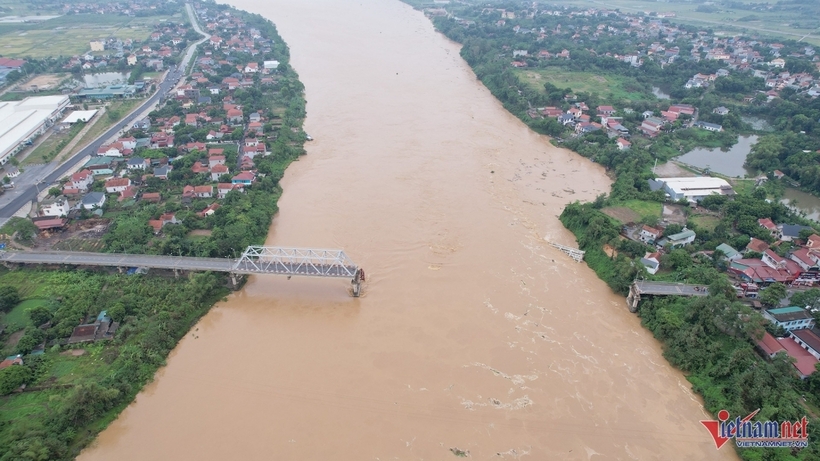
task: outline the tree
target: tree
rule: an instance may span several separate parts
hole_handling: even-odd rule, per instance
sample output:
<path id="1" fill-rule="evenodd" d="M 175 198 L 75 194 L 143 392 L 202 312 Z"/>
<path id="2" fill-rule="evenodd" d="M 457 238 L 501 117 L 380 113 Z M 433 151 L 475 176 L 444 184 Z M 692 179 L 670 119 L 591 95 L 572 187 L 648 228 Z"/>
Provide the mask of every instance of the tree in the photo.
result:
<path id="1" fill-rule="evenodd" d="M 12 286 L 0 286 L 0 311 L 4 312 L 8 312 L 17 305 L 20 301 L 20 297 L 17 288 Z"/>
<path id="2" fill-rule="evenodd" d="M 16 217 L 11 217 L 5 226 L 9 231 L 11 233 L 16 235 L 16 239 L 25 243 L 31 242 L 38 229 L 35 224 L 26 218 Z"/>
<path id="3" fill-rule="evenodd" d="M 19 365 L 14 365 L 1 370 L 0 371 L 0 395 L 8 395 L 24 384 L 26 384 L 32 379 L 32 372 L 28 367 Z"/>
<path id="4" fill-rule="evenodd" d="M 775 283 L 760 291 L 759 297 L 761 302 L 768 307 L 778 307 L 780 304 L 782 299 L 786 297 L 787 293 L 786 286 L 780 283 Z"/>
<path id="5" fill-rule="evenodd" d="M 45 305 L 39 305 L 29 309 L 25 312 L 31 321 L 32 325 L 37 326 L 43 325 L 49 321 L 52 317 L 52 313 Z"/>
<path id="6" fill-rule="evenodd" d="M 797 306 L 806 307 L 812 309 L 820 308 L 820 289 L 816 288 L 812 288 L 808 290 L 796 293 L 790 297 L 790 303 Z"/>
<path id="7" fill-rule="evenodd" d="M 62 194 L 62 190 L 61 189 L 57 187 L 53 187 L 48 190 L 48 194 L 53 197 L 57 197 L 61 195 Z"/>

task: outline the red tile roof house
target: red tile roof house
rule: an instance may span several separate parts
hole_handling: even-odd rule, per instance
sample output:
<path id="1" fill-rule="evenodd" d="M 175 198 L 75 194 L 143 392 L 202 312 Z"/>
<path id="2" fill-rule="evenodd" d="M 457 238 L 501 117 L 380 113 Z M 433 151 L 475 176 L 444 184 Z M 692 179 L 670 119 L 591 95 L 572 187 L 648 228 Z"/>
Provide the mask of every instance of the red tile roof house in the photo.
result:
<path id="1" fill-rule="evenodd" d="M 238 174 L 231 178 L 232 184 L 251 185 L 255 180 L 255 173 L 246 171 Z"/>
<path id="2" fill-rule="evenodd" d="M 135 198 L 138 191 L 137 187 L 130 185 L 132 186 L 128 186 L 125 190 L 121 191 L 118 200 L 120 202 L 130 199 Z"/>
<path id="3" fill-rule="evenodd" d="M 616 142 L 618 146 L 619 150 L 623 150 L 627 149 L 631 146 L 630 142 L 622 138 L 618 138 Z"/>
<path id="4" fill-rule="evenodd" d="M 615 109 L 611 106 L 598 106 L 597 108 L 597 112 L 599 116 L 604 115 L 611 115 L 615 113 Z"/>
<path id="5" fill-rule="evenodd" d="M 190 198 L 194 197 L 201 198 L 209 198 L 213 196 L 213 186 L 209 185 L 195 186 L 188 185 L 183 188 L 183 198 Z"/>
<path id="6" fill-rule="evenodd" d="M 229 173 L 229 170 L 227 166 L 223 164 L 218 164 L 210 169 L 211 177 L 213 181 L 218 181 L 221 176 Z"/>
<path id="7" fill-rule="evenodd" d="M 748 245 L 747 243 L 746 250 L 751 251 L 759 253 L 762 253 L 769 248 L 769 245 L 765 242 L 761 240 L 752 237 Z"/>
<path id="8" fill-rule="evenodd" d="M 220 208 L 220 205 L 217 203 L 213 203 L 199 213 L 200 217 L 205 217 L 210 216 L 214 214 L 216 210 Z"/>
<path id="9" fill-rule="evenodd" d="M 770 218 L 762 218 L 758 220 L 759 225 L 768 231 L 772 237 L 777 238 L 778 234 L 778 229 L 777 227 Z"/>
<path id="10" fill-rule="evenodd" d="M 203 173 L 207 173 L 209 172 L 209 168 L 201 163 L 202 162 L 198 161 L 193 164 L 192 168 L 191 168 L 193 173 L 198 174 Z"/>
<path id="11" fill-rule="evenodd" d="M 813 251 L 820 251 L 820 237 L 816 234 L 812 234 L 812 235 L 808 237 L 807 241 L 805 246 Z"/>
<path id="12" fill-rule="evenodd" d="M 87 169 L 85 169 L 77 173 L 72 174 L 69 183 L 66 185 L 70 184 L 70 188 L 78 189 L 82 191 L 87 190 L 90 185 L 93 181 L 93 175 L 91 171 Z"/>
<path id="13" fill-rule="evenodd" d="M 639 240 L 646 242 L 650 242 L 658 239 L 662 235 L 662 231 L 658 229 L 651 227 L 647 225 L 643 225 L 640 232 L 638 236 Z"/>
<path id="14" fill-rule="evenodd" d="M 220 199 L 224 198 L 230 191 L 235 190 L 243 191 L 244 189 L 240 183 L 235 185 L 231 183 L 218 183 L 217 187 L 218 195 Z"/>
<path id="15" fill-rule="evenodd" d="M 211 155 L 209 158 L 209 167 L 212 168 L 217 165 L 224 165 L 226 160 L 224 155 Z"/>
<path id="16" fill-rule="evenodd" d="M 157 203 L 161 201 L 161 197 L 160 193 L 156 192 L 152 192 L 154 193 L 144 193 L 142 196 L 142 200 L 147 201 L 145 202 Z"/>
<path id="17" fill-rule="evenodd" d="M 176 224 L 180 222 L 176 220 L 174 213 L 165 213 L 167 214 L 162 214 L 158 220 L 149 220 L 148 224 L 154 229 L 155 234 L 159 233 L 164 225 L 169 224 Z"/>
<path id="18" fill-rule="evenodd" d="M 10 356 L 5 358 L 0 364 L 0 370 L 14 365 L 23 365 L 22 355 L 17 355 L 15 356 Z"/>
<path id="19" fill-rule="evenodd" d="M 105 182 L 105 188 L 107 193 L 118 193 L 123 191 L 127 189 L 131 184 L 130 179 L 124 178 L 114 178 L 116 179 L 111 179 Z"/>
<path id="20" fill-rule="evenodd" d="M 783 352 L 796 360 L 793 365 L 797 371 L 799 376 L 804 379 L 815 371 L 815 364 L 818 363 L 818 359 L 805 349 L 791 337 L 777 339 L 767 332 L 766 332 L 761 340 L 757 342 L 758 348 L 763 351 L 766 356 L 772 358 L 777 354 Z"/>
<path id="21" fill-rule="evenodd" d="M 237 109 L 229 109 L 227 112 L 227 120 L 232 123 L 236 124 L 237 123 L 242 123 L 243 121 L 243 113 L 241 110 Z"/>

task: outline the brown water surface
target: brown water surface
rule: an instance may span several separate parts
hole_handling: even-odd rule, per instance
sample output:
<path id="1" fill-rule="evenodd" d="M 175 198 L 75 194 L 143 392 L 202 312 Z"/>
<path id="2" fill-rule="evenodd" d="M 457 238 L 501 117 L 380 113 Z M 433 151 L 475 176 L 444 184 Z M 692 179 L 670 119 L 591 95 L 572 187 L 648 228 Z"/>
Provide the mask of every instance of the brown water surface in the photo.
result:
<path id="1" fill-rule="evenodd" d="M 586 265 L 576 263 L 544 241 L 575 244 L 556 218 L 567 201 L 591 199 L 611 186 L 601 167 L 548 143 L 507 112 L 478 81 L 458 53 L 458 46 L 437 34 L 424 16 L 397 1 L 283 0 L 263 1 L 235 0 L 236 6 L 272 18 L 291 47 L 294 65 L 306 85 L 309 114 L 305 129 L 317 140 L 308 144 L 308 155 L 290 167 L 283 182 L 285 191 L 267 242 L 272 245 L 342 248 L 369 274 L 365 297 L 348 297 L 346 280 L 253 277 L 242 291 L 215 307 L 181 342 L 155 379 L 82 456 L 81 460 L 321 460 L 456 459 L 450 448 L 465 450 L 475 459 L 734 459 L 730 448 L 717 451 L 699 420 L 708 417 L 682 375 L 667 364 L 656 341 Z"/>

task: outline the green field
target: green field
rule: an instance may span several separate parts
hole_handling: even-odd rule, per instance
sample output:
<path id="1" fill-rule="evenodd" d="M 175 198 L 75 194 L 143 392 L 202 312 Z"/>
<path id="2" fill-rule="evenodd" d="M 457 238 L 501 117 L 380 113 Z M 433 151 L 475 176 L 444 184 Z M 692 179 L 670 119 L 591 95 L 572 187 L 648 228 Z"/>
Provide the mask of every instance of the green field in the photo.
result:
<path id="1" fill-rule="evenodd" d="M 677 16 L 666 18 L 673 22 L 686 23 L 711 28 L 717 35 L 731 35 L 738 32 L 754 35 L 789 38 L 817 45 L 820 44 L 820 11 L 817 4 L 790 5 L 794 9 L 787 11 L 764 11 L 752 10 L 748 8 L 756 3 L 775 5 L 780 2 L 768 2 L 764 0 L 746 0 L 742 2 L 729 2 L 725 0 L 717 0 L 706 5 L 698 2 L 660 2 L 641 0 L 610 0 L 604 3 L 598 0 L 559 0 L 555 3 L 570 6 L 618 9 L 627 13 L 647 12 L 666 13 L 675 13 Z M 747 9 L 735 8 L 741 3 L 746 5 Z M 706 12 L 704 6 L 708 6 L 712 11 Z M 813 36 L 803 38 L 807 33 Z M 734 3 L 730 8 L 729 3 Z"/>
<path id="2" fill-rule="evenodd" d="M 632 101 L 645 100 L 654 96 L 646 93 L 641 85 L 628 77 L 613 75 L 599 75 L 589 72 L 582 72 L 570 71 L 558 68 L 549 68 L 547 69 L 527 69 L 514 71 L 521 82 L 538 91 L 544 92 L 544 83 L 550 83 L 560 88 L 570 88 L 575 92 L 585 92 L 595 94 L 604 99 L 615 101 L 620 100 L 628 100 Z"/>
<path id="3" fill-rule="evenodd" d="M 148 37 L 157 23 L 166 21 L 183 22 L 186 18 L 180 13 L 173 16 L 132 17 L 117 15 L 92 15 L 88 14 L 63 16 L 39 23 L 13 24 L 0 24 L 0 55 L 8 57 L 23 57 L 40 58 L 52 56 L 72 56 L 81 54 L 90 50 L 89 41 L 112 37 L 142 41 Z"/>
<path id="4" fill-rule="evenodd" d="M 718 217 L 706 215 L 697 215 L 689 217 L 689 220 L 697 226 L 698 230 L 707 230 L 712 231 L 720 223 L 720 219 Z"/>

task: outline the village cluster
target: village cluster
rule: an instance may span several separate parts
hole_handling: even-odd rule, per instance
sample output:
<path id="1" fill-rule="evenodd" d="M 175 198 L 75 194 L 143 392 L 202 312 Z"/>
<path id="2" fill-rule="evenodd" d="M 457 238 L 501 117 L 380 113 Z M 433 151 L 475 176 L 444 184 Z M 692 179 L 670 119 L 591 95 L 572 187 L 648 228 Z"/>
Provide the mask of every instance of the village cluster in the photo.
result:
<path id="1" fill-rule="evenodd" d="M 241 194 L 258 179 L 254 158 L 270 154 L 267 141 L 276 137 L 274 128 L 282 122 L 271 119 L 259 111 L 248 111 L 234 99 L 234 91 L 254 87 L 261 88 L 275 84 L 279 62 L 260 58 L 271 53 L 272 41 L 263 37 L 259 31 L 246 25 L 243 20 L 227 13 L 200 11 L 200 15 L 212 35 L 201 47 L 201 52 L 187 81 L 177 86 L 168 96 L 166 103 L 174 103 L 183 109 L 184 115 L 159 116 L 160 112 L 152 112 L 150 116 L 137 121 L 130 130 L 113 142 L 100 146 L 97 152 L 79 170 L 61 180 L 59 196 L 50 195 L 39 204 L 38 216 L 32 219 L 40 230 L 54 230 L 64 228 L 70 219 L 104 215 L 104 210 L 115 207 L 126 209 L 141 201 L 149 203 L 162 203 L 169 200 L 188 206 L 207 201 L 197 212 L 202 217 L 212 216 L 220 206 L 219 201 L 233 191 Z M 164 213 L 146 223 L 159 235 L 164 225 L 180 222 L 173 213 Z M 191 140 L 191 129 L 208 131 L 202 141 Z M 191 166 L 180 167 L 181 159 L 192 155 L 198 158 Z M 182 168 L 194 175 L 173 175 Z M 237 57 L 259 57 L 260 61 L 242 60 Z M 187 134 L 181 138 L 176 135 L 183 127 Z"/>
<path id="2" fill-rule="evenodd" d="M 806 233 L 813 230 L 806 226 L 774 223 L 771 219 L 762 218 L 757 222 L 776 242 L 771 246 L 762 240 L 752 237 L 746 247 L 738 250 L 725 243 L 718 245 L 716 249 L 720 258 L 726 262 L 729 275 L 735 281 L 734 286 L 739 298 L 757 299 L 760 289 L 774 283 L 781 283 L 793 288 L 817 286 L 820 282 L 820 235 L 812 233 L 806 238 Z M 815 365 L 820 359 L 820 338 L 813 329 L 814 317 L 808 309 L 802 306 L 790 306 L 762 310 L 763 316 L 775 325 L 784 329 L 789 335 L 778 339 L 768 333 L 758 342 L 759 347 L 770 356 L 782 351 L 795 359 L 795 366 L 800 376 L 804 378 L 815 371 Z M 658 273 L 663 253 L 694 243 L 696 231 L 684 228 L 681 232 L 663 237 L 663 230 L 652 226 L 643 225 L 635 229 L 625 229 L 623 236 L 657 247 L 657 251 L 647 253 L 640 261 L 649 274 Z M 796 247 L 783 256 L 778 255 L 772 248 L 789 241 Z M 696 253 L 709 257 L 715 256 L 713 251 L 703 251 Z M 695 180 L 716 178 L 678 178 Z"/>

